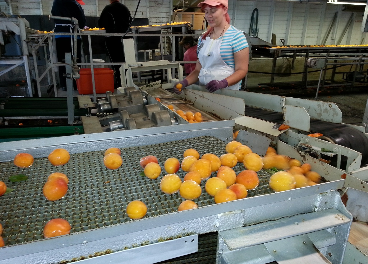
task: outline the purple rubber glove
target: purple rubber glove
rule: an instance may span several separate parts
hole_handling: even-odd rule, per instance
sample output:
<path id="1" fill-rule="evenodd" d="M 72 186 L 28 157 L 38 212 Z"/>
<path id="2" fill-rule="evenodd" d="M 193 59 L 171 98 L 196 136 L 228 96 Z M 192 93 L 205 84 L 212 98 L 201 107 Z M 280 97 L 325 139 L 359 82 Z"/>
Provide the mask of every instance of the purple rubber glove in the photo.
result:
<path id="1" fill-rule="evenodd" d="M 224 79 L 220 81 L 216 80 L 213 80 L 209 82 L 206 86 L 206 89 L 210 92 L 212 93 L 220 89 L 222 89 L 228 87 L 228 81 L 225 79 Z"/>
<path id="2" fill-rule="evenodd" d="M 189 85 L 187 80 L 186 79 L 182 80 L 182 81 L 175 84 L 173 88 L 167 90 L 170 92 L 178 94 L 181 94 L 182 90 Z M 180 83 L 181 84 L 181 88 L 177 87 Z"/>

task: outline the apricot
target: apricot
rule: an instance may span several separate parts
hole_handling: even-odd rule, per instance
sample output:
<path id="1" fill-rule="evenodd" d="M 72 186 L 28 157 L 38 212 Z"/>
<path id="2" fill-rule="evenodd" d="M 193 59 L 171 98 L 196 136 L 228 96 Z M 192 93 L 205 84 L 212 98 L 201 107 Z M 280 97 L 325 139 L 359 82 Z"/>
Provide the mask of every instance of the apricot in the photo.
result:
<path id="1" fill-rule="evenodd" d="M 197 198 L 201 195 L 202 191 L 202 190 L 199 184 L 192 180 L 187 180 L 182 183 L 179 190 L 180 195 L 185 199 L 190 200 L 196 199 Z"/>
<path id="2" fill-rule="evenodd" d="M 274 156 L 275 160 L 275 168 L 279 169 L 280 170 L 288 170 L 290 168 L 289 163 L 289 157 L 282 155 L 276 155 Z"/>
<path id="3" fill-rule="evenodd" d="M 126 208 L 126 212 L 130 219 L 140 219 L 144 217 L 146 215 L 147 211 L 147 206 L 142 201 L 136 200 L 129 203 Z"/>
<path id="4" fill-rule="evenodd" d="M 236 166 L 236 165 L 238 161 L 237 157 L 232 153 L 227 153 L 220 156 L 221 165 L 223 166 L 227 166 L 231 168 Z"/>
<path id="5" fill-rule="evenodd" d="M 193 149 L 189 149 L 185 150 L 185 151 L 183 155 L 185 157 L 189 156 L 193 156 L 197 159 L 199 159 L 200 155 L 197 150 Z"/>
<path id="6" fill-rule="evenodd" d="M 209 195 L 214 196 L 219 190 L 226 189 L 226 183 L 221 179 L 217 177 L 212 177 L 206 181 L 205 188 L 206 191 Z"/>
<path id="7" fill-rule="evenodd" d="M 245 155 L 250 154 L 248 153 L 252 153 L 252 151 L 248 146 L 244 145 L 241 145 L 236 148 L 235 149 L 233 154 L 237 157 L 238 162 L 242 162 L 244 159 Z"/>
<path id="8" fill-rule="evenodd" d="M 142 157 L 140 160 L 140 165 L 142 168 L 146 168 L 145 167 L 148 163 L 153 162 L 158 163 L 158 159 L 154 156 L 152 155 L 147 155 L 149 156 Z"/>
<path id="9" fill-rule="evenodd" d="M 317 184 L 318 183 L 313 182 L 315 181 L 308 180 L 308 184 L 309 186 L 313 186 Z"/>
<path id="10" fill-rule="evenodd" d="M 104 155 L 106 156 L 106 155 L 111 153 L 115 153 L 119 155 L 121 155 L 121 150 L 118 148 L 109 148 L 105 151 Z"/>
<path id="11" fill-rule="evenodd" d="M 5 245 L 5 243 L 2 237 L 0 235 L 0 247 L 4 247 Z"/>
<path id="12" fill-rule="evenodd" d="M 181 211 L 193 209 L 197 209 L 198 207 L 196 203 L 190 200 L 186 200 L 184 201 L 179 205 L 178 210 L 179 211 Z"/>
<path id="13" fill-rule="evenodd" d="M 295 182 L 295 188 L 299 188 L 308 186 L 308 178 L 306 177 L 302 174 L 291 174 L 294 176 Z"/>
<path id="14" fill-rule="evenodd" d="M 274 148 L 270 147 L 268 147 L 266 151 L 266 155 L 272 154 L 270 155 L 274 154 L 277 154 L 276 150 Z"/>
<path id="15" fill-rule="evenodd" d="M 193 156 L 186 156 L 182 161 L 181 166 L 182 170 L 186 172 L 188 172 L 195 161 L 197 161 L 197 158 Z"/>
<path id="16" fill-rule="evenodd" d="M 321 179 L 321 178 L 320 174 L 314 171 L 308 171 L 305 175 L 308 179 L 316 183 L 320 183 Z"/>
<path id="17" fill-rule="evenodd" d="M 229 189 L 221 189 L 223 190 L 219 190 L 215 195 L 215 203 L 222 203 L 236 200 L 237 198 L 235 192 Z"/>
<path id="18" fill-rule="evenodd" d="M 111 153 L 104 156 L 103 162 L 104 160 L 104 165 L 109 169 L 110 169 L 114 170 L 119 168 L 122 165 L 123 161 L 122 157 L 118 154 L 114 153 Z"/>
<path id="19" fill-rule="evenodd" d="M 207 153 L 203 155 L 202 158 L 203 159 L 209 160 L 211 164 L 211 171 L 214 172 L 218 170 L 221 166 L 221 161 L 219 157 L 214 154 L 210 153 Z"/>
<path id="20" fill-rule="evenodd" d="M 211 170 L 211 162 L 205 159 L 200 159 L 196 161 L 195 161 L 191 167 L 190 168 L 190 172 L 194 171 L 199 173 L 200 174 L 202 179 L 206 179 L 206 178 L 210 177 L 212 171 Z"/>
<path id="21" fill-rule="evenodd" d="M 256 172 L 252 170 L 242 170 L 236 177 L 236 182 L 245 186 L 247 190 L 251 190 L 256 188 L 259 184 L 259 180 L 257 172 Z"/>
<path id="22" fill-rule="evenodd" d="M 303 174 L 305 174 L 311 170 L 311 165 L 309 163 L 305 163 L 300 166 L 303 171 Z"/>
<path id="23" fill-rule="evenodd" d="M 151 179 L 155 179 L 158 178 L 161 173 L 161 168 L 159 164 L 154 162 L 150 162 L 145 166 L 144 171 L 145 176 L 146 176 Z"/>
<path id="24" fill-rule="evenodd" d="M 175 174 L 166 174 L 161 180 L 160 184 L 160 188 L 164 193 L 168 194 L 172 194 L 178 191 L 179 190 L 182 183 L 181 179 Z"/>
<path id="25" fill-rule="evenodd" d="M 262 158 L 263 165 L 263 169 L 267 169 L 276 168 L 276 161 L 277 163 L 276 155 L 267 155 Z"/>
<path id="26" fill-rule="evenodd" d="M 32 155 L 28 153 L 18 153 L 15 157 L 13 163 L 14 161 L 14 165 L 18 166 L 16 167 L 25 168 L 29 167 L 33 164 L 34 160 L 34 159 Z"/>
<path id="27" fill-rule="evenodd" d="M 70 159 L 70 155 L 68 151 L 65 149 L 61 148 L 53 150 L 49 155 L 48 158 L 52 165 L 53 164 L 54 166 L 58 166 L 66 164 Z"/>
<path id="28" fill-rule="evenodd" d="M 196 112 L 194 115 L 194 120 L 198 122 L 202 122 L 203 120 L 202 116 L 200 112 Z"/>
<path id="29" fill-rule="evenodd" d="M 189 111 L 187 113 L 186 111 L 186 116 L 188 120 L 194 120 L 194 116 L 193 112 Z"/>
<path id="30" fill-rule="evenodd" d="M 0 196 L 4 195 L 7 189 L 7 188 L 6 184 L 2 181 L 0 181 Z"/>
<path id="31" fill-rule="evenodd" d="M 169 105 L 167 106 L 170 110 L 174 110 L 174 106 L 173 105 Z"/>
<path id="32" fill-rule="evenodd" d="M 269 186 L 276 192 L 290 190 L 295 188 L 296 184 L 295 179 L 292 174 L 285 171 L 279 171 L 271 176 L 269 182 Z"/>
<path id="33" fill-rule="evenodd" d="M 238 146 L 243 145 L 239 142 L 234 140 L 226 144 L 226 148 L 225 149 L 227 153 L 234 153 L 235 150 Z"/>
<path id="34" fill-rule="evenodd" d="M 44 227 L 43 232 L 45 238 L 47 238 L 65 235 L 69 234 L 71 229 L 71 226 L 67 220 L 60 218 L 56 218 L 49 221 L 48 221 Z"/>
<path id="35" fill-rule="evenodd" d="M 164 162 L 164 166 L 165 170 L 168 174 L 172 174 L 176 173 L 179 169 L 180 167 L 180 163 L 178 159 L 174 158 L 169 158 Z"/>
<path id="36" fill-rule="evenodd" d="M 57 172 L 50 174 L 48 177 L 47 181 L 54 180 L 52 179 L 60 178 L 64 180 L 67 184 L 69 183 L 69 179 L 68 178 L 65 174 Z"/>
<path id="37" fill-rule="evenodd" d="M 199 184 L 200 184 L 202 179 L 200 174 L 198 172 L 192 171 L 193 172 L 189 172 L 185 175 L 183 180 L 185 181 L 190 180 L 194 181 Z"/>
<path id="38" fill-rule="evenodd" d="M 303 175 L 304 173 L 302 168 L 301 167 L 293 166 L 287 171 L 290 173 L 294 175 L 297 174 L 301 174 Z"/>
<path id="39" fill-rule="evenodd" d="M 239 133 L 239 130 L 238 130 L 234 132 L 233 133 L 233 140 L 237 140 L 236 139 Z"/>
<path id="40" fill-rule="evenodd" d="M 236 194 L 237 199 L 242 199 L 246 197 L 247 197 L 247 190 L 245 186 L 242 184 L 236 183 L 232 185 L 228 188 L 231 190 Z"/>
<path id="41" fill-rule="evenodd" d="M 217 173 L 217 177 L 221 179 L 226 183 L 227 187 L 235 183 L 236 179 L 236 175 L 235 171 L 231 168 L 226 166 L 221 166 L 218 171 Z"/>
<path id="42" fill-rule="evenodd" d="M 263 161 L 261 157 L 258 154 L 254 153 L 250 153 L 246 155 L 245 154 L 243 161 L 243 163 L 246 169 L 251 170 L 258 171 L 262 169 L 263 165 Z"/>
<path id="43" fill-rule="evenodd" d="M 292 166 L 300 167 L 301 166 L 301 162 L 299 160 L 295 159 L 290 159 L 289 162 L 289 167 L 294 167 Z"/>
<path id="44" fill-rule="evenodd" d="M 180 92 L 183 86 L 181 83 L 177 83 L 176 86 L 176 87 Z"/>
<path id="45" fill-rule="evenodd" d="M 177 112 L 176 113 L 181 116 L 181 115 L 185 115 L 183 111 L 180 109 L 175 111 Z"/>
<path id="46" fill-rule="evenodd" d="M 0 236 L 1 236 L 3 231 L 3 227 L 1 223 L 0 224 Z"/>
<path id="47" fill-rule="evenodd" d="M 60 178 L 57 178 L 47 181 L 43 187 L 43 193 L 47 200 L 51 201 L 55 201 L 60 199 L 66 195 L 68 188 L 68 186 L 64 179 Z"/>

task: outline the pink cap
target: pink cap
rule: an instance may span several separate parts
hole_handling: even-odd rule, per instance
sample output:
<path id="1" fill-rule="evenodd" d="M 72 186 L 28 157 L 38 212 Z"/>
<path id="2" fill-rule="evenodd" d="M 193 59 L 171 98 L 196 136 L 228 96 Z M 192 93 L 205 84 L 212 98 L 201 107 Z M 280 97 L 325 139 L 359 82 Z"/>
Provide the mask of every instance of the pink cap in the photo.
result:
<path id="1" fill-rule="evenodd" d="M 85 5 L 85 3 L 81 0 L 75 0 L 81 5 Z"/>
<path id="2" fill-rule="evenodd" d="M 217 6 L 221 4 L 228 8 L 228 0 L 206 0 L 198 4 L 198 7 L 201 7 L 206 4 L 210 6 Z"/>

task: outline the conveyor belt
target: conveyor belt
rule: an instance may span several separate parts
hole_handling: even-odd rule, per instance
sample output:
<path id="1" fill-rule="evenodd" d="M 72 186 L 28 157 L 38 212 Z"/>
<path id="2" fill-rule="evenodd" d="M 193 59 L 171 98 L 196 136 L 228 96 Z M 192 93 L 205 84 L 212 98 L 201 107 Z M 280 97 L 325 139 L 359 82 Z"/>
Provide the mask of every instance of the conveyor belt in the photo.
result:
<path id="1" fill-rule="evenodd" d="M 362 161 L 361 166 L 365 166 L 368 162 L 368 139 L 363 133 L 356 129 L 352 127 L 345 124 L 339 124 L 313 119 L 311 119 L 311 133 L 321 133 L 326 137 L 330 139 L 335 143 L 352 149 L 361 153 L 362 153 Z M 279 124 L 283 124 L 283 113 L 279 113 L 261 109 L 245 106 L 245 115 L 256 118 Z"/>
<path id="2" fill-rule="evenodd" d="M 131 147 L 122 149 L 122 157 L 124 161 L 122 167 L 116 170 L 108 170 L 103 164 L 103 151 L 95 151 L 76 154 L 72 154 L 70 161 L 65 165 L 56 168 L 45 158 L 36 158 L 32 167 L 25 169 L 18 168 L 11 162 L 0 163 L 0 180 L 5 182 L 13 191 L 1 197 L 0 210 L 0 219 L 4 228 L 3 237 L 7 246 L 43 239 L 43 228 L 46 222 L 53 218 L 63 218 L 69 221 L 72 227 L 72 232 L 76 232 L 99 228 L 130 221 L 125 212 L 126 205 L 133 200 L 139 199 L 145 202 L 149 208 L 146 217 L 153 217 L 169 213 L 176 212 L 179 205 L 183 200 L 178 193 L 171 195 L 164 194 L 159 187 L 160 180 L 151 180 L 141 174 L 142 170 L 139 163 L 140 158 L 149 155 L 156 155 L 162 167 L 165 160 L 170 157 L 175 157 L 182 161 L 183 153 L 187 148 L 195 148 L 200 154 L 211 153 L 218 155 L 225 153 L 225 142 L 215 138 L 206 136 L 172 142 L 157 144 L 141 147 Z M 66 173 L 70 181 L 68 193 L 63 199 L 53 202 L 46 200 L 42 193 L 42 188 L 48 176 L 54 172 Z M 260 184 L 257 189 L 248 191 L 248 197 L 274 192 L 268 186 L 269 174 L 265 171 L 259 172 Z M 205 192 L 203 180 L 202 185 L 202 195 L 196 201 L 199 207 L 214 204 L 214 199 Z M 30 178 L 26 181 L 13 183 L 8 181 L 8 177 L 18 174 L 26 174 Z M 240 162 L 234 169 L 237 173 L 245 169 Z M 178 174 L 182 179 L 185 174 L 181 169 Z"/>

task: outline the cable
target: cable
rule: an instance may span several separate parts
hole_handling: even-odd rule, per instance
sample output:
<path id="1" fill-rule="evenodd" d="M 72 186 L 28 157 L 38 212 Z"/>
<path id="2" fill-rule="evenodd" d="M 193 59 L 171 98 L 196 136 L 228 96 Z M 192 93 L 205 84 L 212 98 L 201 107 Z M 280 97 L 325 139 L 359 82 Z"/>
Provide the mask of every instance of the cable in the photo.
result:
<path id="1" fill-rule="evenodd" d="M 251 21 L 249 29 L 249 35 L 253 37 L 258 37 L 258 10 L 259 9 L 255 8 L 252 13 L 251 17 Z"/>
<path id="2" fill-rule="evenodd" d="M 138 10 L 141 0 L 139 0 L 137 4 L 137 6 L 133 17 L 130 22 L 127 30 L 123 36 L 121 37 L 123 38 L 125 37 L 129 30 L 133 21 L 135 20 L 136 14 Z"/>

